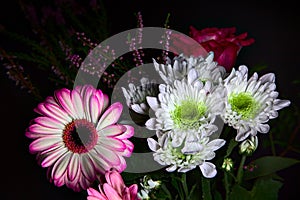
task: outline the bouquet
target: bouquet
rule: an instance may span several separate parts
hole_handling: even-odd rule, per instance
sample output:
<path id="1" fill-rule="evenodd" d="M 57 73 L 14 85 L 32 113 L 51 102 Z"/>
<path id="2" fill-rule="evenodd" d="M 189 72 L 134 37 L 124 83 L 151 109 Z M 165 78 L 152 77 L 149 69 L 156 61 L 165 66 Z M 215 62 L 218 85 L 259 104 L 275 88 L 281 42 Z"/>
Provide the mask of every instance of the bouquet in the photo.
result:
<path id="1" fill-rule="evenodd" d="M 266 137 L 272 128 L 272 121 L 279 117 L 279 111 L 291 105 L 290 100 L 282 99 L 276 88 L 275 73 L 260 73 L 260 68 L 243 65 L 235 66 L 239 53 L 244 47 L 255 44 L 255 40 L 248 37 L 247 33 L 236 34 L 237 29 L 233 27 L 220 28 L 210 27 L 200 30 L 194 26 L 190 26 L 188 35 L 169 28 L 169 14 L 163 27 L 144 27 L 141 12 L 136 13 L 137 27 L 109 37 L 105 29 L 105 13 L 97 1 L 91 1 L 90 10 L 86 10 L 80 3 L 69 1 L 65 10 L 53 10 L 49 7 L 41 19 L 33 6 L 25 3 L 21 4 L 31 22 L 35 35 L 39 37 L 39 42 L 27 39 L 3 29 L 2 32 L 32 47 L 30 54 L 22 53 L 8 53 L 5 49 L 1 49 L 2 60 L 9 77 L 31 93 L 38 102 L 34 111 L 38 115 L 30 121 L 25 133 L 26 137 L 32 140 L 29 146 L 29 152 L 36 155 L 37 163 L 42 167 L 47 169 L 47 176 L 50 183 L 58 187 L 66 187 L 75 192 L 85 193 L 88 200 L 97 199 L 113 200 L 122 199 L 227 199 L 277 199 L 279 190 L 283 183 L 277 172 L 298 163 L 298 159 L 275 155 L 273 139 L 268 143 Z M 41 94 L 39 90 L 25 73 L 26 69 L 23 65 L 30 63 L 35 65 L 44 72 L 49 73 L 54 89 L 53 93 Z M 72 18 L 68 8 L 77 9 L 80 16 L 97 16 L 99 20 L 97 25 L 104 27 L 98 38 L 95 34 L 77 31 L 82 28 L 76 18 Z M 274 150 L 272 154 L 258 158 L 254 156 L 261 144 Z M 55 35 L 48 35 L 46 29 L 53 25 L 53 21 L 62 29 Z M 71 20 L 77 27 L 68 27 L 66 20 Z M 86 35 L 94 36 L 94 40 Z"/>

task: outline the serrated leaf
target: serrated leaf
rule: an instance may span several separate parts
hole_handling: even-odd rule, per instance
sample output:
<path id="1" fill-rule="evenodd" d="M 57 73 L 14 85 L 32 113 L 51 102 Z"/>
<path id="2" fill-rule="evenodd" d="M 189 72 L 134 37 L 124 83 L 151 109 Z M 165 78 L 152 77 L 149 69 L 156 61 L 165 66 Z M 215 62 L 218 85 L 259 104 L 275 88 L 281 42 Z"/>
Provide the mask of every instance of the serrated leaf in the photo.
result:
<path id="1" fill-rule="evenodd" d="M 244 179 L 247 180 L 256 178 L 268 175 L 284 169 L 289 167 L 295 164 L 300 163 L 300 160 L 295 159 L 291 158 L 282 157 L 276 156 L 263 156 L 265 157 L 261 157 L 255 160 L 250 164 L 253 164 L 255 166 L 253 170 L 254 171 L 245 171 L 244 174 Z"/>

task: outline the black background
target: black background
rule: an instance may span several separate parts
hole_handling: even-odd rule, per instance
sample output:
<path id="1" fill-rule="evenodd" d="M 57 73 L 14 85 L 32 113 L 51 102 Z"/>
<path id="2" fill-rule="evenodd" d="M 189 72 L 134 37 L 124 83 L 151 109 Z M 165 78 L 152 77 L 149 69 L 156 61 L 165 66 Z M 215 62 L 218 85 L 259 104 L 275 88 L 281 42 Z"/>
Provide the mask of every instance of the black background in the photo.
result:
<path id="1" fill-rule="evenodd" d="M 169 11 L 170 15 L 170 28 L 187 34 L 191 24 L 198 29 L 209 27 L 237 27 L 237 33 L 248 32 L 249 37 L 255 38 L 255 43 L 248 47 L 244 47 L 239 54 L 237 65 L 244 64 L 249 67 L 260 64 L 269 65 L 265 72 L 275 72 L 276 78 L 277 90 L 282 98 L 291 100 L 293 104 L 299 105 L 299 85 L 294 85 L 292 81 L 299 78 L 300 56 L 299 57 L 300 15 L 296 4 L 289 0 L 276 2 L 270 1 L 261 2 L 245 1 L 200 1 L 146 1 L 142 5 L 141 1 L 129 1 L 104 1 L 111 27 L 111 35 L 132 28 L 136 28 L 136 19 L 133 13 L 141 10 L 145 26 L 161 27 Z M 0 92 L 1 98 L 1 133 L 2 137 L 1 144 L 1 199 L 86 199 L 86 192 L 76 193 L 65 187 L 58 188 L 49 183 L 46 178 L 46 170 L 37 165 L 34 155 L 29 154 L 28 149 L 30 142 L 24 135 L 24 131 L 27 127 L 30 119 L 34 117 L 33 108 L 37 105 L 29 94 L 15 86 L 13 81 L 7 78 L 5 69 L 1 66 L 1 88 Z M 16 1 L 1 1 L 0 14 L 1 23 L 17 31 L 26 31 L 23 16 Z M 279 199 L 297 199 L 300 182 L 300 168 L 299 164 L 291 167 L 280 173 L 284 178 L 284 185 L 279 192 Z M 5 41 L 1 40 L 2 45 L 10 45 Z M 293 157 L 300 159 L 299 154 L 293 155 Z"/>

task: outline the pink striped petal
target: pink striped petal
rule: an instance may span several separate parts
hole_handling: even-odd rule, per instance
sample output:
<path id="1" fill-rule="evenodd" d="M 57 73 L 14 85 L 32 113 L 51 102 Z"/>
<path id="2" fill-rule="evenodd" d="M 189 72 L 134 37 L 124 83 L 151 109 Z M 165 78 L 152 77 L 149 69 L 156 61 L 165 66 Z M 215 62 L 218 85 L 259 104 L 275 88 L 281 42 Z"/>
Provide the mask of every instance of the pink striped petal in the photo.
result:
<path id="1" fill-rule="evenodd" d="M 58 133 L 62 133 L 62 129 L 56 128 L 51 128 L 43 126 L 39 124 L 33 124 L 29 126 L 28 130 L 33 133 L 42 134 L 46 134 L 50 135 L 54 134 L 54 135 Z"/>
<path id="2" fill-rule="evenodd" d="M 64 147 L 60 147 L 62 148 L 58 148 L 54 150 L 48 155 L 45 158 L 42 162 L 41 165 L 43 167 L 48 167 L 52 165 L 62 156 L 67 152 L 67 149 Z"/>
<path id="3" fill-rule="evenodd" d="M 105 196 L 101 195 L 101 197 L 88 196 L 87 199 L 88 200 L 108 200 Z"/>
<path id="4" fill-rule="evenodd" d="M 101 137 L 103 138 L 99 138 L 98 143 L 100 145 L 104 147 L 113 151 L 117 151 L 122 152 L 126 149 L 126 145 L 122 142 L 123 141 L 115 138 Z"/>
<path id="5" fill-rule="evenodd" d="M 79 166 L 80 159 L 79 155 L 75 153 L 73 154 L 71 154 L 71 155 L 68 167 L 68 177 L 70 181 L 73 181 L 77 176 L 80 170 L 80 164 Z"/>
<path id="6" fill-rule="evenodd" d="M 106 183 L 103 186 L 104 191 L 106 195 L 109 200 L 122 200 L 122 197 L 116 192 L 118 191 L 115 191 L 113 187 Z"/>
<path id="7" fill-rule="evenodd" d="M 50 148 L 57 143 L 61 142 L 61 137 L 51 136 L 44 136 L 46 137 L 39 138 L 35 140 L 30 144 L 29 148 L 31 153 L 35 153 L 46 150 L 46 149 Z"/>
<path id="8" fill-rule="evenodd" d="M 73 105 L 70 94 L 70 90 L 63 88 L 63 89 L 56 91 L 55 92 L 55 96 L 60 105 L 72 118 L 76 118 L 77 116 L 75 112 L 74 111 Z"/>
<path id="9" fill-rule="evenodd" d="M 60 121 L 65 124 L 68 122 L 72 121 L 72 120 L 66 112 L 59 107 L 59 105 L 57 105 L 46 103 L 42 103 L 38 105 L 39 106 L 35 109 L 35 113 L 36 112 L 42 115 L 59 120 Z"/>
<path id="10" fill-rule="evenodd" d="M 127 140 L 123 140 L 123 142 L 126 146 L 126 148 L 123 152 L 122 155 L 126 157 L 130 157 L 133 151 L 134 147 L 134 145 L 131 141 Z"/>
<path id="11" fill-rule="evenodd" d="M 117 102 L 113 104 L 105 111 L 105 112 L 100 119 L 97 126 L 97 130 L 100 130 L 108 126 L 116 123 L 120 117 L 120 116 L 122 112 L 123 107 L 121 103 Z"/>
<path id="12" fill-rule="evenodd" d="M 119 172 L 121 172 L 125 170 L 127 166 L 126 160 L 121 156 L 119 157 L 120 161 L 120 165 L 116 166 L 113 167 Z"/>
<path id="13" fill-rule="evenodd" d="M 60 121 L 55 118 L 45 117 L 41 116 L 43 117 L 38 117 L 34 119 L 35 122 L 45 127 L 47 127 L 55 129 L 59 129 L 63 130 L 65 127 L 65 125 Z"/>
<path id="14" fill-rule="evenodd" d="M 80 163 L 81 165 L 82 172 L 84 176 L 85 177 L 89 180 L 91 181 L 95 179 L 96 175 L 95 176 L 95 171 L 93 166 L 92 161 L 88 154 L 84 154 L 83 156 L 82 154 L 82 162 Z"/>
<path id="15" fill-rule="evenodd" d="M 99 119 L 99 117 L 101 113 L 101 106 L 102 106 L 99 101 L 97 97 L 94 95 L 92 95 L 89 101 L 89 108 L 88 108 L 90 115 L 90 117 L 93 123 L 96 123 Z"/>
<path id="16" fill-rule="evenodd" d="M 59 179 L 63 176 L 66 175 L 67 167 L 69 163 L 70 159 L 72 153 L 67 153 L 65 154 L 59 158 L 55 164 L 54 165 L 52 169 L 51 175 L 54 180 Z"/>
<path id="17" fill-rule="evenodd" d="M 104 128 L 99 131 L 98 132 L 99 136 L 102 137 L 106 137 L 111 136 L 109 137 L 116 136 L 117 136 L 126 131 L 126 127 L 122 125 L 111 125 L 109 126 L 108 126 Z"/>
<path id="18" fill-rule="evenodd" d="M 97 145 L 97 148 L 95 149 L 99 156 L 110 164 L 113 165 L 118 165 L 120 164 L 120 160 L 118 155 L 113 151 L 106 148 L 104 148 L 101 146 Z"/>
<path id="19" fill-rule="evenodd" d="M 126 125 L 122 125 L 125 127 L 126 127 L 126 131 L 124 133 L 117 136 L 115 137 L 119 139 L 124 139 L 131 138 L 134 134 L 134 127 L 132 126 Z"/>
<path id="20" fill-rule="evenodd" d="M 101 172 L 99 173 L 104 174 L 106 170 L 109 170 L 112 166 L 108 164 L 108 162 L 103 159 L 95 150 L 91 150 L 89 154 L 92 160 L 96 171 Z"/>
<path id="21" fill-rule="evenodd" d="M 83 102 L 81 97 L 79 93 L 77 92 L 79 91 L 73 90 L 71 93 L 71 101 L 73 104 L 73 108 L 78 119 L 86 118 L 85 117 L 85 115 L 83 107 Z"/>
<path id="22" fill-rule="evenodd" d="M 53 180 L 55 186 L 60 187 L 64 185 L 65 183 L 65 175 L 60 176 L 62 177 L 58 177 L 58 178 Z"/>

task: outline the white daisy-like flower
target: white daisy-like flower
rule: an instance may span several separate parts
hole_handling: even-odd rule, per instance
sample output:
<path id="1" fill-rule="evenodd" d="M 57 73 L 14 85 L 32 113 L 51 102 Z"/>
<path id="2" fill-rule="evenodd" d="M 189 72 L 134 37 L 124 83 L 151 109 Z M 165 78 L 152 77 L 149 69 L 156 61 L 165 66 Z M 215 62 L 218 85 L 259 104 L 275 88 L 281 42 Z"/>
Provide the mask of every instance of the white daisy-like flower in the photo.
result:
<path id="1" fill-rule="evenodd" d="M 174 137 L 173 142 L 175 146 L 180 145 L 188 132 L 194 131 L 203 135 L 209 136 L 219 128 L 214 123 L 214 122 L 217 115 L 223 112 L 224 106 L 225 90 L 221 87 L 213 87 L 210 81 L 206 81 L 204 85 L 199 79 L 198 72 L 194 69 L 191 69 L 186 79 L 180 80 L 175 80 L 173 85 L 159 84 L 159 93 L 157 97 L 147 97 L 147 101 L 154 113 L 154 117 L 150 118 L 145 125 L 150 130 L 156 130 L 167 131 L 171 130 Z"/>
<path id="2" fill-rule="evenodd" d="M 168 58 L 166 64 L 158 64 L 153 58 L 154 65 L 156 70 L 159 74 L 166 84 L 172 84 L 176 80 L 181 80 L 187 77 L 188 74 L 191 69 L 196 69 L 199 75 L 199 79 L 204 82 L 207 81 L 218 84 L 219 80 L 223 78 L 226 72 L 225 67 L 219 66 L 217 62 L 213 61 L 214 56 L 214 52 L 209 52 L 206 58 L 201 56 L 197 57 L 191 56 L 188 57 L 181 54 L 177 56 L 172 59 Z"/>
<path id="3" fill-rule="evenodd" d="M 122 88 L 123 93 L 126 100 L 126 102 L 127 106 L 137 113 L 145 115 L 149 115 L 149 106 L 146 101 L 146 97 L 149 96 L 156 96 L 158 93 L 158 84 L 153 80 L 150 81 L 148 78 L 143 77 L 140 81 L 141 84 L 139 86 L 135 86 L 132 82 L 128 85 L 129 89 L 128 90 L 123 87 Z"/>
<path id="4" fill-rule="evenodd" d="M 235 138 L 236 141 L 243 141 L 251 135 L 256 136 L 257 132 L 264 133 L 268 133 L 270 126 L 266 124 L 269 120 L 278 117 L 278 110 L 279 110 L 290 105 L 290 101 L 277 99 L 279 93 L 275 91 L 276 87 L 275 80 L 275 75 L 271 73 L 266 74 L 258 78 L 258 74 L 254 73 L 252 77 L 248 79 L 248 68 L 242 64 L 238 70 L 233 69 L 229 76 L 224 81 L 224 86 L 226 87 L 227 91 L 226 107 L 225 111 L 221 116 L 225 123 L 237 130 L 237 134 Z"/>
<path id="5" fill-rule="evenodd" d="M 83 189 L 87 189 L 91 184 L 108 170 L 114 168 L 121 172 L 126 168 L 126 162 L 124 158 L 131 156 L 133 149 L 133 144 L 129 139 L 135 133 L 132 126 L 116 124 L 122 112 L 122 104 L 117 102 L 109 106 L 109 98 L 99 90 L 90 85 L 84 86 L 77 86 L 75 89 L 71 90 L 65 88 L 55 91 L 54 96 L 50 96 L 45 101 L 40 103 L 35 110 L 40 116 L 34 119 L 26 132 L 28 138 L 34 139 L 29 148 L 31 153 L 36 153 L 39 164 L 43 167 L 48 169 L 48 174 L 51 182 L 59 187 L 65 185 L 75 191 L 79 191 Z"/>
<path id="6" fill-rule="evenodd" d="M 212 160 L 215 156 L 215 151 L 222 147 L 225 143 L 225 140 L 221 139 L 216 139 L 212 140 L 208 137 L 198 137 L 198 140 L 193 141 L 194 146 L 198 146 L 198 150 L 191 153 L 183 149 L 187 146 L 183 144 L 176 147 L 172 146 L 173 140 L 173 136 L 168 132 L 161 135 L 162 136 L 158 138 L 158 142 L 152 138 L 147 138 L 149 148 L 154 152 L 153 156 L 155 161 L 164 166 L 170 166 L 165 169 L 169 172 L 172 172 L 176 170 L 184 173 L 193 169 L 195 169 L 198 165 L 204 177 L 209 178 L 213 178 L 217 173 L 216 166 L 212 163 L 206 161 Z M 187 143 L 184 140 L 183 143 Z"/>

